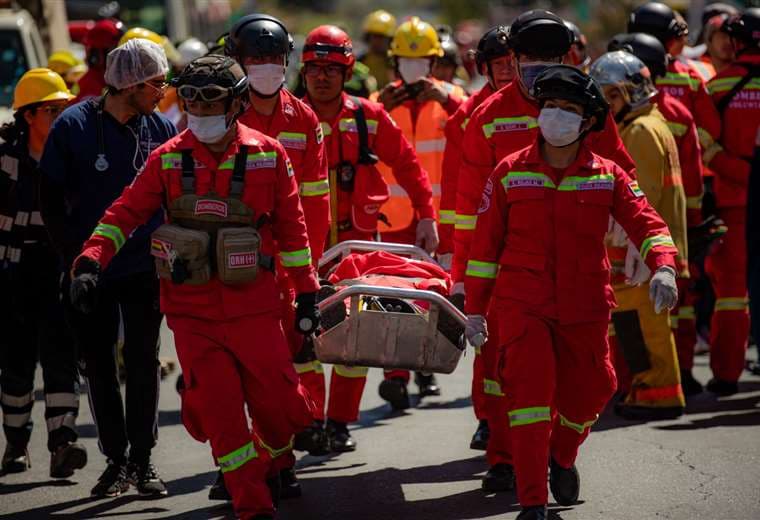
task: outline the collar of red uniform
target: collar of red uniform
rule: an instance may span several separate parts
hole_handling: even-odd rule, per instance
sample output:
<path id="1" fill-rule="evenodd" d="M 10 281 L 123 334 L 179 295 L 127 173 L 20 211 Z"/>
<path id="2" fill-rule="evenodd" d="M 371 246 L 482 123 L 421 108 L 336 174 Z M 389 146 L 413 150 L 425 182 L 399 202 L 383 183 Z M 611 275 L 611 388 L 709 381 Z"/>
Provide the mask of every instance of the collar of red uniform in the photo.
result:
<path id="1" fill-rule="evenodd" d="M 600 168 L 601 164 L 590 150 L 584 137 L 575 160 L 569 167 L 564 170 L 564 176 L 569 175 L 579 170 L 595 170 Z M 544 138 L 539 135 L 536 140 L 527 151 L 522 160 L 522 164 L 528 165 L 549 167 L 540 155 L 540 145 Z"/>
<path id="2" fill-rule="evenodd" d="M 739 65 L 744 64 L 748 64 L 755 65 L 760 63 L 760 49 L 747 49 L 737 58 L 735 63 Z"/>

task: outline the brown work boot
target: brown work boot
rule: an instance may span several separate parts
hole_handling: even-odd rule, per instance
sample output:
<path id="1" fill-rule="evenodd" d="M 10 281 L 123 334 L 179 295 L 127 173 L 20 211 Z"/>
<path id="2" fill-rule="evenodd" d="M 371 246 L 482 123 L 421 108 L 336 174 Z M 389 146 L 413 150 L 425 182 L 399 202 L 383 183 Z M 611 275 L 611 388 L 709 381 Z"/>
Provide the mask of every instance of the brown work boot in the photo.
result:
<path id="1" fill-rule="evenodd" d="M 29 454 L 26 446 L 22 447 L 14 446 L 8 442 L 2 460 L 2 471 L 5 473 L 20 473 L 28 470 L 31 466 Z"/>
<path id="2" fill-rule="evenodd" d="M 51 478 L 67 478 L 73 475 L 75 470 L 84 468 L 87 462 L 87 452 L 84 446 L 78 443 L 69 442 L 60 445 L 51 453 L 50 472 Z"/>

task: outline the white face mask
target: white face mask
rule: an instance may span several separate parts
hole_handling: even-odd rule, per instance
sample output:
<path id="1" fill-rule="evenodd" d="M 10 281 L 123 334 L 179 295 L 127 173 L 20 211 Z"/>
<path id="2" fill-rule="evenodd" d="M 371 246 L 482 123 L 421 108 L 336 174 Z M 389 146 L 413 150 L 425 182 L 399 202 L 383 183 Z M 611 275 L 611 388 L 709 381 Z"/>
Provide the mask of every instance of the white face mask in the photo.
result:
<path id="1" fill-rule="evenodd" d="M 230 127 L 227 123 L 225 114 L 209 116 L 195 116 L 187 112 L 187 127 L 195 136 L 201 142 L 211 144 L 219 142 L 225 135 Z"/>
<path id="2" fill-rule="evenodd" d="M 281 64 L 271 64 L 259 64 L 246 66 L 249 83 L 254 91 L 265 96 L 270 96 L 276 93 L 282 86 L 285 80 L 285 67 Z"/>
<path id="3" fill-rule="evenodd" d="M 407 84 L 411 84 L 423 79 L 429 75 L 431 67 L 431 64 L 429 60 L 424 58 L 398 58 L 398 69 L 402 79 Z"/>
<path id="4" fill-rule="evenodd" d="M 558 108 L 543 108 L 540 112 L 538 119 L 538 125 L 545 140 L 550 144 L 557 147 L 562 147 L 573 143 L 578 140 L 580 133 L 580 129 L 583 119 L 581 115 Z"/>

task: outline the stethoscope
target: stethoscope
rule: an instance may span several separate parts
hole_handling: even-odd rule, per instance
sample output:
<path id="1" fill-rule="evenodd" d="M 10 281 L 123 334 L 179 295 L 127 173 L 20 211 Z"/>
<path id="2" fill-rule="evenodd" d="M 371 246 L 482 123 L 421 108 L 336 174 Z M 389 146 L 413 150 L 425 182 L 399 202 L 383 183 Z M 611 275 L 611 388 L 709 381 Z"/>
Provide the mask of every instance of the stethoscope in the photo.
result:
<path id="1" fill-rule="evenodd" d="M 97 106 L 96 117 L 98 151 L 94 165 L 95 169 L 99 172 L 104 172 L 108 170 L 110 164 L 106 157 L 103 123 L 103 113 L 105 101 L 105 95 L 99 102 Z M 136 172 L 140 169 L 147 159 L 147 155 L 144 154 L 140 145 L 144 129 L 147 134 L 148 155 L 152 148 L 152 137 L 145 121 L 145 118 L 141 118 L 141 122 L 139 130 L 139 136 L 130 126 L 125 125 L 132 134 L 135 140 L 135 152 L 133 156 L 133 167 Z M 136 163 L 138 154 L 139 153 L 140 165 Z"/>

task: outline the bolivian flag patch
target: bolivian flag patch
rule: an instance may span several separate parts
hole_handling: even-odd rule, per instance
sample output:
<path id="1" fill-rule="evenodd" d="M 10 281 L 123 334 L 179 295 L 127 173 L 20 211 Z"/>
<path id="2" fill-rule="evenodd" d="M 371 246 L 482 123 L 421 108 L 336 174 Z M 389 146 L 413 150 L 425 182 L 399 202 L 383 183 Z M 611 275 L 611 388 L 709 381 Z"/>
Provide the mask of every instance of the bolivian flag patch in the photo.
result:
<path id="1" fill-rule="evenodd" d="M 628 182 L 628 187 L 632 194 L 637 198 L 639 198 L 645 196 L 644 192 L 641 190 L 637 181 L 633 181 L 629 183 Z"/>

